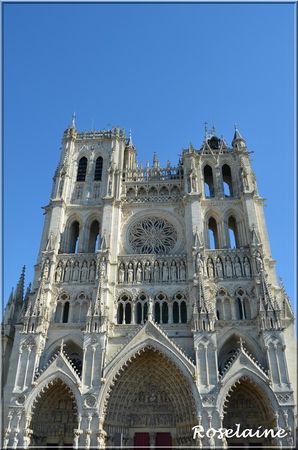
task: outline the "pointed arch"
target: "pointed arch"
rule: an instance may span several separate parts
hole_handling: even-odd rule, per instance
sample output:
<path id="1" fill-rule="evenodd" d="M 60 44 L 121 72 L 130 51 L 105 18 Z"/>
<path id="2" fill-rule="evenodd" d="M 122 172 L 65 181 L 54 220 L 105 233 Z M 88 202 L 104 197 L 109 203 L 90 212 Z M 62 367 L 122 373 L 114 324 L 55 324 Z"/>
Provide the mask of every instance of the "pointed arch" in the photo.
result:
<path id="1" fill-rule="evenodd" d="M 96 160 L 94 174 L 94 181 L 101 181 L 102 179 L 103 164 L 103 160 L 102 156 L 98 156 Z"/>
<path id="2" fill-rule="evenodd" d="M 241 429 L 257 429 L 258 426 L 262 426 L 263 429 L 273 429 L 276 425 L 276 419 L 274 414 L 279 408 L 277 400 L 273 392 L 265 381 L 258 375 L 245 368 L 244 368 L 228 379 L 227 383 L 223 386 L 217 402 L 218 411 L 224 416 L 223 427 L 231 428 L 230 420 L 235 426 L 235 417 L 240 425 Z M 259 438 L 257 441 L 250 441 L 250 444 L 254 445 L 258 444 L 262 446 L 270 444 L 268 440 L 261 441 Z M 229 441 L 230 445 L 244 445 L 239 441 Z M 245 444 L 248 445 L 248 440 L 246 437 Z"/>
<path id="3" fill-rule="evenodd" d="M 239 340 L 242 339 L 244 347 L 248 350 L 248 352 L 252 355 L 267 369 L 267 363 L 264 354 L 264 352 L 260 346 L 259 342 L 243 331 L 239 332 L 238 328 L 231 328 L 225 333 L 221 337 L 219 341 L 218 350 L 218 367 L 220 367 L 221 360 L 224 358 L 224 353 L 229 352 L 229 347 L 231 350 L 235 347 L 236 349 L 239 348 Z"/>
<path id="4" fill-rule="evenodd" d="M 209 198 L 214 197 L 214 191 L 215 193 L 214 186 L 214 182 L 213 171 L 212 167 L 208 164 L 206 164 L 203 169 L 204 187 L 205 198 Z"/>
<path id="5" fill-rule="evenodd" d="M 196 423 L 196 403 L 201 403 L 192 377 L 175 361 L 161 350 L 158 343 L 150 339 L 131 354 L 124 358 L 118 366 L 112 368 L 110 375 L 106 377 L 108 381 L 101 393 L 99 401 L 99 413 L 105 418 L 104 427 L 108 434 L 113 435 L 117 428 L 123 432 L 127 432 L 132 425 L 140 426 L 144 416 L 151 417 L 148 422 L 156 428 L 161 426 L 160 420 L 166 420 L 166 426 L 176 427 L 178 437 L 183 428 L 189 432 Z M 165 418 L 159 418 L 157 410 L 151 412 L 150 407 L 152 405 L 151 396 L 154 396 L 154 402 L 163 404 Z M 140 408 L 144 403 L 148 408 L 140 414 Z"/>
<path id="6" fill-rule="evenodd" d="M 84 156 L 82 157 L 81 157 L 78 163 L 78 165 L 77 176 L 76 181 L 85 181 L 86 177 L 88 161 L 86 157 Z"/>

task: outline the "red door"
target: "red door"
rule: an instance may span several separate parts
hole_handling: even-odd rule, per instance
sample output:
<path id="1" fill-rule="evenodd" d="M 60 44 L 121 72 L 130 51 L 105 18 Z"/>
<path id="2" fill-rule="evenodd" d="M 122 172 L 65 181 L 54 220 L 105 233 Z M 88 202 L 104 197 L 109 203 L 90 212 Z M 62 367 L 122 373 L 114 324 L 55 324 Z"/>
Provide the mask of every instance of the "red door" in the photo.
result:
<path id="1" fill-rule="evenodd" d="M 134 448 L 139 448 L 139 446 L 141 450 L 150 450 L 150 438 L 149 433 L 144 432 L 142 433 L 135 433 L 134 438 Z"/>
<path id="2" fill-rule="evenodd" d="M 163 433 L 157 433 L 156 436 L 156 442 L 155 440 L 156 450 L 157 450 L 160 448 L 162 448 L 162 450 L 165 450 L 165 446 L 167 449 L 171 449 L 172 447 L 172 440 L 171 433 L 165 432 Z"/>

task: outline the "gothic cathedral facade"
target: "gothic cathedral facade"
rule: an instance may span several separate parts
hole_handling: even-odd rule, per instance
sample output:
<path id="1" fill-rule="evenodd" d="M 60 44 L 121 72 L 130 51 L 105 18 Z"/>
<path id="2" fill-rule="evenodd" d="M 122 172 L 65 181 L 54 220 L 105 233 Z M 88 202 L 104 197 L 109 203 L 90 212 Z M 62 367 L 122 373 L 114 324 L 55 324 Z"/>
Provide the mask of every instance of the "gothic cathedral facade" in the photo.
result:
<path id="1" fill-rule="evenodd" d="M 185 148 L 177 165 L 168 164 L 163 169 L 155 155 L 151 165 L 143 166 L 136 161 L 136 147 L 120 128 L 109 131 L 78 132 L 74 120 L 63 136 L 61 158 L 54 176 L 51 197 L 45 209 L 45 221 L 33 282 L 24 293 L 24 271 L 6 306 L 2 328 L 3 349 L 4 415 L 3 448 L 31 448 L 45 446 L 84 448 L 138 447 L 149 448 L 199 447 L 210 448 L 237 445 L 292 447 L 295 439 L 295 423 L 296 349 L 293 312 L 283 284 L 276 279 L 275 262 L 271 256 L 263 210 L 263 200 L 259 194 L 246 143 L 236 128 L 231 147 L 213 131 L 206 133 L 201 149 Z M 212 433 L 193 437 L 193 427 L 199 425 L 204 429 L 235 428 L 237 423 L 244 429 L 284 429 L 287 436 L 240 437 L 220 438 Z"/>

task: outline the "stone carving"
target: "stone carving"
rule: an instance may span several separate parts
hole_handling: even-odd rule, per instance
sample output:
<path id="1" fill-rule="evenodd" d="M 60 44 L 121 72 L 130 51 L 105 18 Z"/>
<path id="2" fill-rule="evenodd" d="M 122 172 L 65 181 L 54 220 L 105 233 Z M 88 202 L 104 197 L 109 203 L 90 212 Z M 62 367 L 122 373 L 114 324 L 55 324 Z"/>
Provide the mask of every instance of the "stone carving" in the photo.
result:
<path id="1" fill-rule="evenodd" d="M 252 276 L 251 265 L 249 257 L 246 254 L 243 258 L 242 261 L 238 255 L 232 258 L 229 254 L 222 253 L 221 252 L 222 256 L 217 252 L 213 255 L 208 256 L 207 261 L 206 267 L 207 271 L 207 276 L 210 278 L 214 278 L 215 276 L 219 278 L 231 278 L 234 276 L 237 278 L 243 278 L 241 277 L 249 278 Z"/>
<path id="2" fill-rule="evenodd" d="M 163 218 L 154 217 L 144 219 L 136 223 L 131 229 L 129 235 L 129 242 L 135 253 L 144 254 L 168 254 L 174 247 L 177 241 L 177 233 L 173 225 Z"/>
<path id="3" fill-rule="evenodd" d="M 49 276 L 50 268 L 50 263 L 49 259 L 47 259 L 44 264 L 42 277 L 45 281 L 48 280 Z"/>
<path id="4" fill-rule="evenodd" d="M 93 283 L 95 281 L 96 267 L 96 263 L 93 258 L 90 262 L 85 260 L 80 264 L 80 261 L 77 259 L 71 258 L 66 260 L 60 260 L 56 266 L 55 277 L 55 282 L 58 283 L 66 282 L 64 283 L 81 282 L 89 282 Z"/>
<path id="5" fill-rule="evenodd" d="M 171 282 L 178 283 L 186 281 L 186 268 L 184 259 L 167 257 L 167 259 L 157 260 L 150 260 L 146 259 L 137 261 L 133 259 L 124 258 L 120 260 L 118 267 L 118 283 L 123 284 L 146 283 L 144 284 L 155 283 L 166 283 Z"/>

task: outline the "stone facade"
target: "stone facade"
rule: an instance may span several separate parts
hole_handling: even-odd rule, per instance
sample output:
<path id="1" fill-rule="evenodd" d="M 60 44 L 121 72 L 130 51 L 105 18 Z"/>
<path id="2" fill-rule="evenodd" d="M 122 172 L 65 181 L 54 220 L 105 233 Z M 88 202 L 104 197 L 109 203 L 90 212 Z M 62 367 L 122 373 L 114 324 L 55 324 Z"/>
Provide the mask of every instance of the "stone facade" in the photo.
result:
<path id="1" fill-rule="evenodd" d="M 294 445 L 296 352 L 292 309 L 283 285 L 276 280 L 275 262 L 271 257 L 263 211 L 263 200 L 259 195 L 245 140 L 236 129 L 231 148 L 213 132 L 206 133 L 201 149 L 185 149 L 177 166 L 161 168 L 155 155 L 152 166 L 137 163 L 135 146 L 122 129 L 87 133 L 77 132 L 74 121 L 63 135 L 61 158 L 55 173 L 50 201 L 45 208 L 45 221 L 33 284 L 24 292 L 24 271 L 7 304 L 3 323 L 4 373 L 4 424 L 3 447 L 26 448 L 33 446 L 72 446 L 85 449 L 143 445 L 154 449 L 163 445 L 174 446 L 225 447 L 230 444 L 260 444 L 284 447 Z M 192 426 L 199 425 L 207 428 L 234 427 L 237 422 L 244 428 L 283 428 L 288 432 L 284 439 L 220 439 L 210 436 L 193 440 Z"/>

